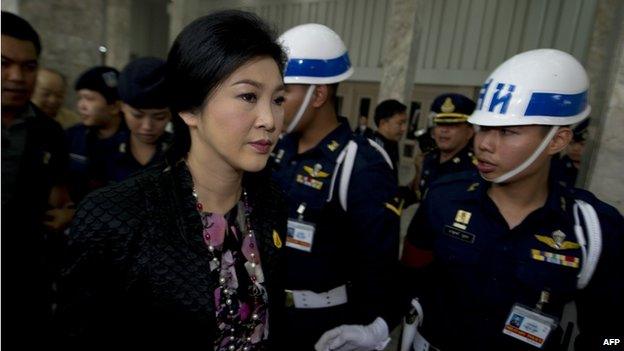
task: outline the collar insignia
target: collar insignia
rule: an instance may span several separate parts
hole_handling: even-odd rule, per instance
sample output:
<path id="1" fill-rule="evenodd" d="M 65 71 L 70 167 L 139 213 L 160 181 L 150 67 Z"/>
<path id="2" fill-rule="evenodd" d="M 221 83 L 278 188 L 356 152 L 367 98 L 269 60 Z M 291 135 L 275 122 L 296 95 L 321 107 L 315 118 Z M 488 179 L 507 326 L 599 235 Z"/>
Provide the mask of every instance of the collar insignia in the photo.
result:
<path id="1" fill-rule="evenodd" d="M 330 151 L 335 151 L 340 145 L 337 141 L 333 140 L 327 145 L 327 146 Z"/>
<path id="2" fill-rule="evenodd" d="M 51 160 L 51 156 L 52 156 L 50 152 L 45 151 L 43 154 L 42 162 L 46 165 L 49 164 L 50 160 Z"/>
<path id="3" fill-rule="evenodd" d="M 462 229 L 466 229 L 471 217 L 471 213 L 460 209 L 460 210 L 457 211 L 455 218 L 455 223 L 453 223 L 453 226 Z"/>
<path id="4" fill-rule="evenodd" d="M 479 184 L 478 182 L 474 182 L 476 183 L 472 183 L 468 188 L 467 191 L 470 192 L 474 191 L 478 188 Z"/>
<path id="5" fill-rule="evenodd" d="M 285 150 L 283 149 L 279 149 L 276 155 L 274 155 L 275 159 L 275 163 L 280 163 L 285 153 Z"/>

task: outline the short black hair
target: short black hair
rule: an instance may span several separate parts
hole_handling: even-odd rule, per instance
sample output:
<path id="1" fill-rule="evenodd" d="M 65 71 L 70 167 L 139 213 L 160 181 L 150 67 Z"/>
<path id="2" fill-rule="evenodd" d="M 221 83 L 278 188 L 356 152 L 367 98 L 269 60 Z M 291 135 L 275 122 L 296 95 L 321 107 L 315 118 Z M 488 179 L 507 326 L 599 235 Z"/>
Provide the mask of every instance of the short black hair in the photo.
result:
<path id="1" fill-rule="evenodd" d="M 190 134 L 188 128 L 179 116 L 178 112 L 198 110 L 202 108 L 206 100 L 217 86 L 230 76 L 236 70 L 254 58 L 267 57 L 274 59 L 282 74 L 287 57 L 278 42 L 275 32 L 257 15 L 239 10 L 223 10 L 198 18 L 183 29 L 174 42 L 169 52 L 166 71 L 166 76 L 174 127 L 174 142 L 171 148 L 170 157 L 179 158 L 185 156 L 190 148 Z"/>
<path id="2" fill-rule="evenodd" d="M 39 56 L 41 51 L 41 44 L 39 35 L 31 25 L 24 19 L 10 12 L 2 11 L 1 15 L 2 27 L 2 35 L 9 36 L 20 40 L 32 42 L 35 48 L 37 56 Z"/>
<path id="3" fill-rule="evenodd" d="M 396 114 L 405 113 L 407 109 L 406 105 L 405 105 L 398 101 L 393 99 L 389 99 L 383 101 L 376 106 L 374 113 L 374 118 L 375 124 L 378 128 L 382 119 L 390 118 Z"/>

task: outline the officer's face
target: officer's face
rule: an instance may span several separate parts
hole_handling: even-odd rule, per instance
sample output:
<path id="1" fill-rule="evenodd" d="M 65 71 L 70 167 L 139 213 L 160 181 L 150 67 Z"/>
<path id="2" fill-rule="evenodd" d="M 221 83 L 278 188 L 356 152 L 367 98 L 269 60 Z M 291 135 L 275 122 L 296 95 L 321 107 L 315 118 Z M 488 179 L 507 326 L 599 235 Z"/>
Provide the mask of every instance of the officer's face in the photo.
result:
<path id="1" fill-rule="evenodd" d="M 449 153 L 454 153 L 459 151 L 467 145 L 474 132 L 472 126 L 466 123 L 450 123 L 448 124 L 437 124 L 433 129 L 432 135 L 438 147 L 442 152 Z"/>
<path id="2" fill-rule="evenodd" d="M 257 58 L 238 68 L 210 94 L 201 111 L 184 111 L 179 114 L 189 127 L 191 136 L 191 149 L 188 156 L 210 163 L 216 171 L 227 171 L 231 170 L 255 172 L 264 168 L 282 127 L 284 112 L 282 104 L 284 97 L 284 88 L 279 68 L 272 58 Z"/>
<path id="3" fill-rule="evenodd" d="M 284 110 L 284 120 L 283 129 L 286 130 L 295 116 L 303 102 L 308 89 L 310 85 L 294 84 L 287 84 L 284 97 L 285 99 L 283 104 Z M 303 115 L 294 131 L 301 131 L 309 122 L 311 118 L 311 107 L 308 105 Z"/>
<path id="4" fill-rule="evenodd" d="M 38 72 L 35 89 L 31 100 L 36 105 L 45 113 L 52 118 L 55 118 L 64 100 L 65 94 L 65 85 L 62 77 L 53 72 L 43 69 Z"/>
<path id="5" fill-rule="evenodd" d="M 492 180 L 516 168 L 531 156 L 545 137 L 544 127 L 532 125 L 530 126 L 486 127 L 480 127 L 475 135 L 474 144 L 475 153 L 478 160 L 477 168 L 483 177 L 487 180 Z M 546 169 L 548 161 L 548 155 L 556 151 L 547 147 L 546 152 L 542 152 L 534 162 L 524 171 L 512 178 L 512 180 L 522 178 L 535 173 L 540 169 Z"/>
<path id="6" fill-rule="evenodd" d="M 380 129 L 383 129 L 383 134 L 386 138 L 399 142 L 405 132 L 407 127 L 407 113 L 398 113 L 389 118 L 381 120 L 380 125 Z"/>
<path id="7" fill-rule="evenodd" d="M 35 47 L 33 42 L 21 40 L 2 34 L 1 39 L 2 52 L 1 91 L 1 98 L 2 108 L 8 108 L 13 109 L 23 107 L 29 100 L 33 92 L 37 75 L 38 59 Z"/>
<path id="8" fill-rule="evenodd" d="M 165 128 L 171 117 L 171 114 L 168 108 L 158 109 L 138 109 L 124 103 L 122 106 L 122 110 L 126 123 L 126 124 L 131 132 L 132 139 L 144 144 L 155 144 L 165 131 Z"/>
<path id="9" fill-rule="evenodd" d="M 77 106 L 78 111 L 81 116 L 83 125 L 90 127 L 103 127 L 110 123 L 112 119 L 112 116 L 119 112 L 116 104 L 108 104 L 103 95 L 95 91 L 87 89 L 80 89 L 77 93 L 78 97 Z"/>
<path id="10" fill-rule="evenodd" d="M 366 127 L 368 126 L 368 118 L 365 116 L 361 116 L 359 119 L 359 126 Z"/>

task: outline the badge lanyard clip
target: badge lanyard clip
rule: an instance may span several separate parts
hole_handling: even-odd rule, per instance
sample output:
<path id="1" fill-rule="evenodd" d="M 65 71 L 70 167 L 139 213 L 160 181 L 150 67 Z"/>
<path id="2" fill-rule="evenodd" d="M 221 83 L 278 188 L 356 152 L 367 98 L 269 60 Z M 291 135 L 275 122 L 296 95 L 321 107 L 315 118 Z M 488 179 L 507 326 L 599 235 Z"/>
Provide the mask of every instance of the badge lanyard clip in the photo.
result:
<path id="1" fill-rule="evenodd" d="M 540 294 L 540 296 L 539 300 L 536 305 L 536 309 L 540 311 L 542 311 L 545 304 L 548 303 L 549 303 L 550 297 L 550 292 L 547 290 L 542 290 Z"/>
<path id="2" fill-rule="evenodd" d="M 303 215 L 305 211 L 307 204 L 304 202 L 298 206 L 296 213 L 297 211 L 298 215 L 298 219 L 299 221 L 303 221 Z"/>

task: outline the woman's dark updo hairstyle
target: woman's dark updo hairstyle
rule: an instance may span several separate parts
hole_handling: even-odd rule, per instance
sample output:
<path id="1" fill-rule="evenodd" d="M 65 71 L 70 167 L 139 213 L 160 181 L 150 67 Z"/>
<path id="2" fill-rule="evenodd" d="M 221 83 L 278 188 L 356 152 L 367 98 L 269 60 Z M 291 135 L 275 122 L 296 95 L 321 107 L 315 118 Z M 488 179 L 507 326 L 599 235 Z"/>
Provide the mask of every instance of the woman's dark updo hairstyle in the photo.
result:
<path id="1" fill-rule="evenodd" d="M 274 59 L 282 74 L 286 58 L 273 30 L 261 19 L 252 13 L 236 10 L 226 10 L 217 12 L 198 18 L 183 29 L 174 42 L 169 53 L 167 63 L 167 81 L 171 103 L 172 121 L 174 125 L 174 141 L 168 155 L 169 160 L 174 162 L 186 156 L 190 148 L 190 135 L 188 127 L 177 113 L 185 111 L 199 111 L 215 88 L 239 68 L 254 58 L 267 57 Z"/>

